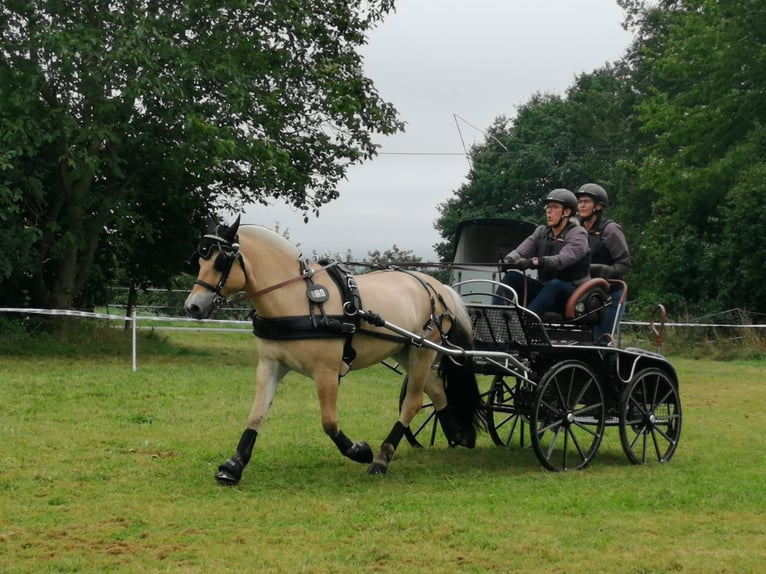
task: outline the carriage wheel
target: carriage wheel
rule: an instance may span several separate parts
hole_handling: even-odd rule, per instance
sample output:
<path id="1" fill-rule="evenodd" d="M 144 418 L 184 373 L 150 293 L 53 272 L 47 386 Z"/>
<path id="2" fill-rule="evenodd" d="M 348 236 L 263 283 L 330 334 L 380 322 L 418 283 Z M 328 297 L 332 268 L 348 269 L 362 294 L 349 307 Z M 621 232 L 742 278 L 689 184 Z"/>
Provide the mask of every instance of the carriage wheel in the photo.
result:
<path id="1" fill-rule="evenodd" d="M 570 360 L 555 365 L 546 372 L 539 383 L 530 421 L 532 445 L 539 460 L 548 469 L 554 471 L 581 469 L 588 465 L 597 451 L 604 433 L 605 423 L 605 404 L 603 387 L 589 366 L 579 361 Z"/>
<path id="2" fill-rule="evenodd" d="M 487 430 L 494 443 L 499 446 L 509 446 L 515 437 L 518 441 L 520 446 L 524 446 L 526 420 L 525 413 L 520 412 L 518 396 L 521 391 L 522 381 L 515 379 L 513 385 L 508 384 L 503 376 L 497 375 L 494 379 L 486 397 L 487 420 Z"/>
<path id="3" fill-rule="evenodd" d="M 644 464 L 652 460 L 656 460 L 661 463 L 670 460 L 676 449 L 680 436 L 682 417 L 681 406 L 677 386 L 674 382 L 663 370 L 656 368 L 648 368 L 639 372 L 630 384 L 626 386 L 621 403 L 620 426 L 620 436 L 623 448 L 630 461 L 634 464 Z"/>
<path id="4" fill-rule="evenodd" d="M 437 432 L 440 428 L 434 407 L 432 402 L 426 402 L 425 399 L 423 405 L 410 424 L 405 430 L 404 435 L 410 445 L 416 448 L 421 448 L 425 445 L 420 441 L 425 441 L 428 446 L 434 446 Z M 400 391 L 399 402 L 399 408 L 400 412 L 407 391 L 408 375 L 405 375 Z"/>

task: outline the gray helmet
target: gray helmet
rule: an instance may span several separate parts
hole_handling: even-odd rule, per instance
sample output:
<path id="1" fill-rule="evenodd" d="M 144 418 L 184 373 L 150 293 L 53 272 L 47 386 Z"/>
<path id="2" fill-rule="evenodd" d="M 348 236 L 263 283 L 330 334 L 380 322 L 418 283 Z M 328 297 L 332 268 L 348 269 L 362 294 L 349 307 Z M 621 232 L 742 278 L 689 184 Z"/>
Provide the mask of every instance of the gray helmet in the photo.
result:
<path id="1" fill-rule="evenodd" d="M 552 202 L 557 202 L 570 209 L 574 213 L 577 209 L 577 199 L 574 193 L 567 189 L 563 188 L 557 188 L 548 193 L 544 201 L 545 204 Z"/>
<path id="2" fill-rule="evenodd" d="M 608 196 L 606 190 L 598 184 L 592 183 L 586 183 L 579 188 L 575 194 L 578 199 L 581 195 L 585 195 L 591 197 L 595 203 L 600 203 L 607 207 L 608 203 Z"/>

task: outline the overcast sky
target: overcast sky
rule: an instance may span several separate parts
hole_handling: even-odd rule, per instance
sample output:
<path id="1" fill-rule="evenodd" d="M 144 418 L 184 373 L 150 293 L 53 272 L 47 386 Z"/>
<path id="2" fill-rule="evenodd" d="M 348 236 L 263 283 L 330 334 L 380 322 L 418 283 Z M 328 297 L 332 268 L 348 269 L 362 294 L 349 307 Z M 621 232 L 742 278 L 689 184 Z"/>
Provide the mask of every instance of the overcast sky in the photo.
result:
<path id="1" fill-rule="evenodd" d="M 351 168 L 339 189 L 340 198 L 322 208 L 318 219 L 312 215 L 305 225 L 301 213 L 280 204 L 269 207 L 258 205 L 247 210 L 241 221 L 289 230 L 290 241 L 299 246 L 305 256 L 350 252 L 355 260 L 364 259 L 371 250 L 385 251 L 395 245 L 428 261 L 438 260 L 432 246 L 441 240 L 433 224 L 438 215 L 437 206 L 447 200 L 466 180 L 469 167 L 463 148 L 484 140 L 484 132 L 499 115 L 515 117 L 516 109 L 538 91 L 563 95 L 579 73 L 588 72 L 621 58 L 632 38 L 621 26 L 623 15 L 615 0 L 397 0 L 396 9 L 369 36 L 369 44 L 363 49 L 366 75 L 373 80 L 382 98 L 394 104 L 406 126 L 406 132 L 389 137 L 377 136 L 381 154 L 369 162 Z"/>

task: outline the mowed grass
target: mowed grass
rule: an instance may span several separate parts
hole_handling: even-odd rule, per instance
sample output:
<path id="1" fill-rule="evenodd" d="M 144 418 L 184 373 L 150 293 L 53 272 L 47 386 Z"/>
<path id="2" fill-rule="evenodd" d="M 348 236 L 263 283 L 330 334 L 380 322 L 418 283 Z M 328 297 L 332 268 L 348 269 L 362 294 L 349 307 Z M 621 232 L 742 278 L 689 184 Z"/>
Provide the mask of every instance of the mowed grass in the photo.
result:
<path id="1" fill-rule="evenodd" d="M 417 451 L 403 441 L 386 476 L 368 476 L 365 467 L 344 459 L 322 432 L 313 382 L 291 373 L 281 386 L 242 482 L 237 488 L 218 487 L 213 478 L 217 466 L 234 451 L 252 401 L 256 360 L 248 334 L 182 333 L 140 338 L 138 372 L 131 372 L 129 339 L 104 352 L 96 329 L 92 339 L 43 351 L 2 347 L 0 373 L 0 572 L 208 572 L 237 571 L 266 573 L 453 572 L 761 572 L 766 561 L 766 458 L 763 445 L 766 397 L 763 363 L 672 360 L 680 375 L 684 417 L 681 446 L 667 465 L 631 466 L 622 452 L 617 429 L 611 427 L 592 466 L 584 471 L 556 474 L 542 471 L 531 449 L 495 447 L 485 433 L 474 450 L 450 449 L 443 444 Z M 395 421 L 401 377 L 381 366 L 351 374 L 341 383 L 340 416 L 345 434 L 377 447 Z"/>

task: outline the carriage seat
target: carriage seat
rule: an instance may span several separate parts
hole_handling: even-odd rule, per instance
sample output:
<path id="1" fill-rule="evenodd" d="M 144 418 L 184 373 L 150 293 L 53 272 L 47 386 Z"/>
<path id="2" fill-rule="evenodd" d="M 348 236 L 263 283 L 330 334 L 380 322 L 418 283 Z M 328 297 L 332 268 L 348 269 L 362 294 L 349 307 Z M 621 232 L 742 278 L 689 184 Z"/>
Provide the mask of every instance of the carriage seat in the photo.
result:
<path id="1" fill-rule="evenodd" d="M 610 286 L 608 281 L 602 278 L 592 278 L 577 287 L 568 299 L 563 316 L 559 313 L 553 312 L 545 312 L 541 318 L 544 323 L 554 323 L 567 322 L 585 325 L 600 325 L 605 319 L 606 311 L 610 298 Z"/>

